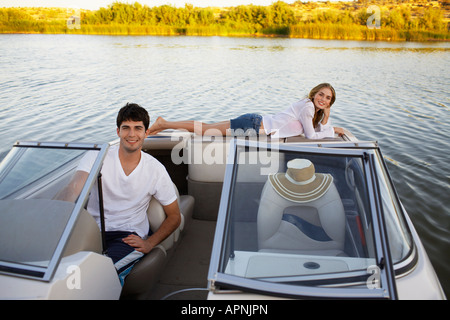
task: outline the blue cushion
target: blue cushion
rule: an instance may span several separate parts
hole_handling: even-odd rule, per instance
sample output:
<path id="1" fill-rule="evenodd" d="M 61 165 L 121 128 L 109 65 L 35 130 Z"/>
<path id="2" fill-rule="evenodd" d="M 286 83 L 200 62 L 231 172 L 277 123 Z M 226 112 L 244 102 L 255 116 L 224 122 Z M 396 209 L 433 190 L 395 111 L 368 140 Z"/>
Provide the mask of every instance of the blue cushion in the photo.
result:
<path id="1" fill-rule="evenodd" d="M 294 225 L 295 226 L 306 235 L 312 239 L 318 241 L 324 242 L 329 241 L 333 241 L 326 233 L 322 227 L 314 225 L 299 217 L 295 215 L 289 214 L 283 214 L 283 220 Z"/>

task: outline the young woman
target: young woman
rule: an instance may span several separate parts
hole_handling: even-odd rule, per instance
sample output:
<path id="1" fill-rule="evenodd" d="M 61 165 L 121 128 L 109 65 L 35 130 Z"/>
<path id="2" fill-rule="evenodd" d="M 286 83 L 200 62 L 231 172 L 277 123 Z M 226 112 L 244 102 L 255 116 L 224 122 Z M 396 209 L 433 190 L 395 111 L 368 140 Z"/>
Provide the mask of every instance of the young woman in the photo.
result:
<path id="1" fill-rule="evenodd" d="M 292 104 L 288 109 L 274 115 L 245 114 L 237 118 L 226 121 L 216 123 L 208 124 L 191 120 L 187 121 L 167 121 L 160 116 L 149 130 L 151 135 L 167 129 L 182 129 L 202 135 L 207 134 L 216 134 L 219 132 L 223 135 L 231 134 L 236 135 L 247 134 L 245 135 L 259 134 L 272 135 L 273 138 L 282 138 L 300 135 L 304 133 L 306 138 L 311 139 L 319 139 L 329 137 L 334 137 L 335 133 L 340 135 L 344 134 L 344 129 L 337 127 L 332 127 L 330 123 L 330 110 L 336 98 L 336 94 L 334 89 L 329 83 L 322 83 L 312 89 L 307 97 L 299 101 Z"/>

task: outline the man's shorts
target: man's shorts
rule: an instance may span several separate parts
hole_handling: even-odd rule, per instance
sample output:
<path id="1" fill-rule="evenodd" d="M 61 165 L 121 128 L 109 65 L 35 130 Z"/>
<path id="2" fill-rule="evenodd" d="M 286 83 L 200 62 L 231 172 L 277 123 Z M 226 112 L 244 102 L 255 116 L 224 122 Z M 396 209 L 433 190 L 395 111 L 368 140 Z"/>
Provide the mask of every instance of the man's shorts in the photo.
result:
<path id="1" fill-rule="evenodd" d="M 129 274 L 135 263 L 139 261 L 144 254 L 136 250 L 121 240 L 131 234 L 138 235 L 134 232 L 112 231 L 107 231 L 106 236 L 107 256 L 112 259 L 115 267 L 119 276 L 119 279 L 123 287 L 125 277 Z"/>
<path id="2" fill-rule="evenodd" d="M 230 124 L 231 134 L 235 136 L 258 136 L 262 121 L 262 116 L 258 114 L 250 113 L 239 116 L 234 119 L 230 119 Z"/>

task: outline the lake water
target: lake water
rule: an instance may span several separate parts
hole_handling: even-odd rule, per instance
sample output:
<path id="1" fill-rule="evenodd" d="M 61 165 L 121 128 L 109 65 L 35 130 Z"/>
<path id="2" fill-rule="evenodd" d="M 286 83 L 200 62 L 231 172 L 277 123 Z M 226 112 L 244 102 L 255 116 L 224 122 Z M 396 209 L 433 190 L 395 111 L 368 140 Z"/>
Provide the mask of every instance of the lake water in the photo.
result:
<path id="1" fill-rule="evenodd" d="M 184 37 L 51 35 L 0 35 L 0 160 L 4 157 L 16 140 L 69 141 L 104 142 L 116 139 L 115 118 L 118 110 L 127 102 L 135 102 L 145 106 L 153 119 L 162 114 L 169 120 L 192 119 L 207 121 L 222 121 L 246 112 L 273 113 L 281 110 L 308 93 L 311 88 L 321 82 L 331 82 L 338 93 L 331 113 L 333 125 L 346 127 L 361 140 L 377 140 L 381 147 L 401 199 L 415 225 L 448 296 L 450 292 L 450 155 L 450 43 L 401 43 L 342 41 L 271 38 Z"/>

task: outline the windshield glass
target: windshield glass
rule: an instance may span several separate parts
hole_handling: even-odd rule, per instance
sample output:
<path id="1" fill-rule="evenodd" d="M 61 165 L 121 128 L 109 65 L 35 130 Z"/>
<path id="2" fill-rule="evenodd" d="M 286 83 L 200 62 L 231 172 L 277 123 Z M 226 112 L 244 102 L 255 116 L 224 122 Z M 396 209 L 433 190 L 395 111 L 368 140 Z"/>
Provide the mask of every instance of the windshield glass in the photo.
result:
<path id="1" fill-rule="evenodd" d="M 82 148 L 72 148 L 62 145 L 58 147 L 34 146 L 21 146 L 15 146 L 0 165 L 0 244 L 0 259 L 1 271 L 23 273 L 30 276 L 42 277 L 50 263 L 58 247 L 65 244 L 60 242 L 71 218 L 78 213 L 79 209 L 85 200 L 78 197 L 84 188 L 88 174 L 81 180 L 77 180 L 76 196 L 66 197 L 73 190 L 67 187 L 73 185 L 77 175 L 77 167 L 80 160 L 86 152 L 99 154 L 99 150 L 93 150 L 87 145 Z"/>
<path id="2" fill-rule="evenodd" d="M 56 195 L 59 186 L 67 182 L 70 178 L 70 173 L 74 172 L 78 161 L 87 150 L 67 149 L 41 148 L 35 148 L 15 147 L 9 157 L 12 160 L 2 163 L 0 170 L 0 199 L 10 199 L 27 197 L 52 199 Z M 58 184 L 54 184 L 55 180 L 60 180 Z"/>
<path id="3" fill-rule="evenodd" d="M 399 202 L 398 197 L 388 175 L 387 169 L 383 164 L 382 158 L 379 154 L 376 162 L 375 160 L 375 168 L 377 171 L 380 190 L 381 202 L 383 209 L 389 242 L 391 256 L 394 263 L 399 263 L 409 256 L 413 246 L 412 236 L 405 220 L 405 216 L 402 210 L 401 204 Z"/>
<path id="4" fill-rule="evenodd" d="M 230 198 L 228 202 L 219 272 L 229 275 L 268 282 L 317 287 L 325 285 L 353 284 L 367 288 L 367 281 L 379 280 L 376 263 L 377 258 L 368 183 L 362 152 L 344 154 L 316 153 L 265 149 L 237 145 L 234 169 L 231 177 Z"/>

